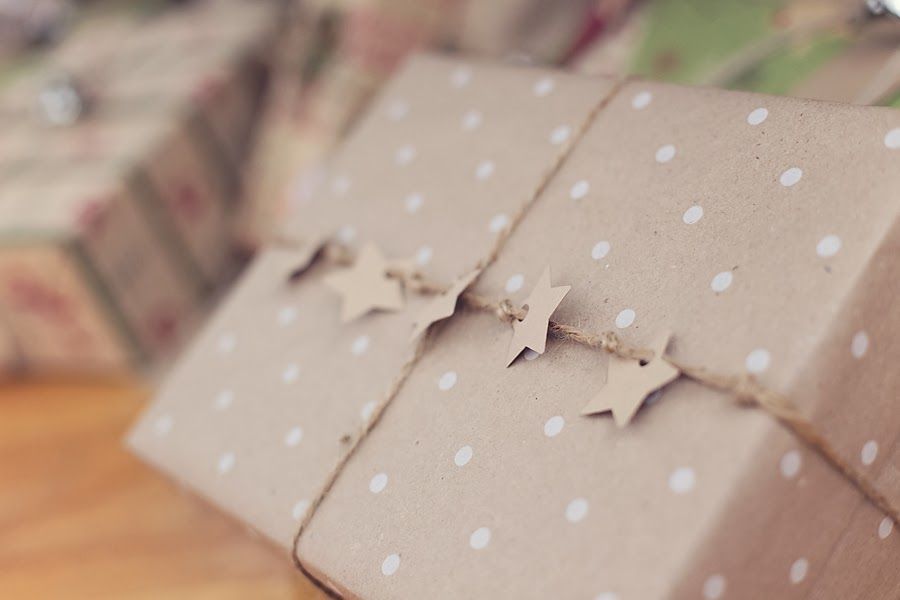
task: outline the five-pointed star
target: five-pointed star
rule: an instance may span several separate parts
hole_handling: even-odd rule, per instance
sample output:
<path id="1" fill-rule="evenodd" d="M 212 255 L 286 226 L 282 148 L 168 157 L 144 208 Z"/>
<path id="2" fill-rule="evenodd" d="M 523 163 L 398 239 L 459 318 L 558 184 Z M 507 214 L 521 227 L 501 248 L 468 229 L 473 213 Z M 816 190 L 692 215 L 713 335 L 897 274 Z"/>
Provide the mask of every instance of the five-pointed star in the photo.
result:
<path id="1" fill-rule="evenodd" d="M 680 371 L 664 359 L 664 354 L 671 335 L 665 334 L 653 345 L 654 357 L 643 367 L 640 361 L 611 355 L 609 365 L 606 384 L 601 390 L 582 410 L 582 415 L 596 414 L 611 411 L 618 427 L 624 427 L 630 422 L 645 400 L 650 394 L 670 383 L 679 377 Z"/>
<path id="2" fill-rule="evenodd" d="M 350 267 L 331 274 L 325 278 L 325 283 L 342 296 L 341 318 L 345 322 L 352 320 L 374 309 L 389 310 L 400 310 L 404 304 L 400 280 L 389 278 L 387 274 L 388 263 L 375 245 L 367 244 L 360 251 L 354 264 Z"/>
<path id="3" fill-rule="evenodd" d="M 424 306 L 415 319 L 413 332 L 410 339 L 415 339 L 428 328 L 431 324 L 452 316 L 455 311 L 458 298 L 479 275 L 480 270 L 475 270 L 460 278 L 447 290 L 434 298 Z"/>
<path id="4" fill-rule="evenodd" d="M 547 333 L 550 317 L 572 286 L 566 286 L 550 287 L 550 269 L 548 265 L 543 272 L 537 284 L 524 303 L 529 309 L 523 321 L 513 321 L 514 334 L 509 346 L 506 366 L 508 367 L 522 351 L 528 348 L 539 354 L 544 354 L 546 343 Z"/>

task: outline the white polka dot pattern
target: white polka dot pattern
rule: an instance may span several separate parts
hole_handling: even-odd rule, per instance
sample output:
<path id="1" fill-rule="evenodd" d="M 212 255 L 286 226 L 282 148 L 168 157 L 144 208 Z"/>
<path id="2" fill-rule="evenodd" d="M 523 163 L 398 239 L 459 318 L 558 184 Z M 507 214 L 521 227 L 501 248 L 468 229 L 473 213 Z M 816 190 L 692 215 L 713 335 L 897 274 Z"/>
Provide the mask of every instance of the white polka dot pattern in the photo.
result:
<path id="1" fill-rule="evenodd" d="M 652 96 L 651 92 L 647 91 L 643 91 L 636 94 L 632 99 L 631 105 L 635 109 L 640 110 L 646 108 L 650 104 L 652 100 Z"/>
<path id="2" fill-rule="evenodd" d="M 726 587 L 726 582 L 725 577 L 719 574 L 715 574 L 706 579 L 703 586 L 703 596 L 705 600 L 717 600 L 723 597 Z"/>
<path id="3" fill-rule="evenodd" d="M 799 183 L 803 175 L 803 171 L 797 167 L 791 167 L 783 172 L 780 177 L 779 180 L 782 186 L 787 187 L 791 187 Z"/>
<path id="4" fill-rule="evenodd" d="M 789 577 L 792 584 L 800 584 L 807 576 L 809 565 L 808 560 L 804 558 L 799 558 L 790 566 Z"/>
<path id="5" fill-rule="evenodd" d="M 747 123 L 753 126 L 759 125 L 765 121 L 768 117 L 768 109 L 761 107 L 753 110 L 747 117 Z"/>
<path id="6" fill-rule="evenodd" d="M 636 316 L 636 312 L 632 309 L 624 309 L 617 315 L 615 320 L 615 324 L 617 328 L 622 329 L 629 327 L 634 323 Z"/>
<path id="7" fill-rule="evenodd" d="M 374 494 L 378 494 L 382 492 L 386 487 L 388 482 L 388 478 L 387 474 L 382 472 L 375 475 L 371 479 L 369 484 L 369 488 L 370 492 Z"/>
<path id="8" fill-rule="evenodd" d="M 547 437 L 554 437 L 560 433 L 565 425 L 565 421 L 562 416 L 556 415 L 547 420 L 543 428 L 544 435 Z"/>
<path id="9" fill-rule="evenodd" d="M 391 576 L 396 573 L 400 566 L 400 556 L 397 554 L 391 554 L 385 558 L 381 566 L 382 575 Z"/>
<path id="10" fill-rule="evenodd" d="M 693 490 L 696 482 L 696 476 L 694 470 L 689 467 L 679 467 L 671 473 L 668 483 L 671 490 L 678 495 L 685 494 Z"/>
<path id="11" fill-rule="evenodd" d="M 491 530 L 486 527 L 480 527 L 471 534 L 469 542 L 471 549 L 480 550 L 486 548 L 490 542 L 491 538 Z"/>

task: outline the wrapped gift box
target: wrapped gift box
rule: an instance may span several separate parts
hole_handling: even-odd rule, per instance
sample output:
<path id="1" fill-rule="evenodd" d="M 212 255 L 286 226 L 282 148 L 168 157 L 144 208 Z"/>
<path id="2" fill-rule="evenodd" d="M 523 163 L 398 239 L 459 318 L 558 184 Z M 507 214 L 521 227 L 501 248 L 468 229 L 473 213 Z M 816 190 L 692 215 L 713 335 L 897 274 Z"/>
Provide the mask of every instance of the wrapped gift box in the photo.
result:
<path id="1" fill-rule="evenodd" d="M 186 272 L 178 268 L 158 232 L 146 225 L 144 214 L 133 188 L 124 183 L 129 179 L 104 162 L 65 167 L 61 165 L 54 173 L 59 179 L 48 179 L 43 169 L 36 175 L 22 177 L 4 188 L 0 202 L 0 303 L 26 366 L 32 369 L 88 371 L 112 370 L 172 353 L 194 328 L 200 291 Z"/>
<path id="2" fill-rule="evenodd" d="M 290 229 L 306 246 L 265 252 L 177 368 L 129 439 L 138 454 L 288 549 L 301 522 L 306 525 L 295 551 L 304 569 L 324 587 L 345 597 L 847 598 L 892 597 L 900 587 L 895 565 L 900 549 L 892 522 L 856 486 L 764 411 L 740 407 L 727 395 L 683 377 L 653 395 L 624 429 L 607 415 L 582 416 L 582 409 L 607 386 L 612 360 L 604 351 L 553 338 L 506 366 L 513 327 L 490 312 L 461 308 L 418 344 L 409 342 L 411 323 L 427 298 L 409 290 L 403 310 L 371 313 L 342 325 L 339 298 L 328 285 L 339 267 L 323 257 L 298 274 L 324 235 L 367 255 L 373 242 L 393 264 L 413 265 L 428 279 L 448 285 L 476 269 L 478 295 L 526 307 L 546 265 L 552 266 L 552 284 L 571 286 L 552 319 L 587 332 L 611 331 L 640 348 L 671 332 L 667 358 L 720 373 L 752 373 L 763 386 L 789 397 L 848 468 L 897 506 L 895 372 L 900 319 L 890 308 L 900 273 L 897 192 L 900 156 L 900 117 L 895 111 L 633 81 L 622 82 L 419 58 L 390 85 L 336 157 L 329 185 Z"/>
<path id="3" fill-rule="evenodd" d="M 24 349 L 26 367 L 70 369 L 120 366 L 138 359 L 171 355 L 201 312 L 209 295 L 231 279 L 242 262 L 233 224 L 239 193 L 240 169 L 265 71 L 266 50 L 276 24 L 274 3 L 204 1 L 150 16 L 127 13 L 86 19 L 66 40 L 36 63 L 5 82 L 0 110 L 5 133 L 0 143 L 0 175 L 5 205 L 0 223 L 0 246 L 9 264 L 51 262 L 63 276 L 30 283 L 73 299 L 87 318 L 61 328 L 59 320 L 32 321 L 27 303 L 9 300 L 18 307 L 6 320 Z M 63 78 L 75 84 L 84 108 L 70 124 L 53 126 L 39 108 L 49 83 Z M 105 349 L 98 358 L 53 341 L 53 331 L 69 340 L 65 328 L 90 332 Z M 104 235 L 95 240 L 73 215 L 89 204 L 105 224 Z M 41 327 L 42 335 L 27 333 Z"/>

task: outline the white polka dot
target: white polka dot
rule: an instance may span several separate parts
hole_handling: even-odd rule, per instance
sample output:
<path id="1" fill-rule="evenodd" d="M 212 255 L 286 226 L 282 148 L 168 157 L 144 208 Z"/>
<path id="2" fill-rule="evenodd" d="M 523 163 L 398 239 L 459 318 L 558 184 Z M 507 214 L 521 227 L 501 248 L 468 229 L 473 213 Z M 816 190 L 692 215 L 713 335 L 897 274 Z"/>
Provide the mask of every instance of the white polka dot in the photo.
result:
<path id="1" fill-rule="evenodd" d="M 666 163 L 670 161 L 675 157 L 676 151 L 675 146 L 668 144 L 661 147 L 656 151 L 655 158 L 658 163 Z"/>
<path id="2" fill-rule="evenodd" d="M 552 93 L 555 87 L 555 81 L 550 77 L 543 77 L 534 84 L 532 90 L 535 96 L 540 97 L 544 97 Z"/>
<path id="3" fill-rule="evenodd" d="M 387 110 L 388 117 L 392 120 L 397 121 L 404 119 L 408 115 L 410 108 L 409 103 L 401 99 L 396 99 L 389 104 Z"/>
<path id="4" fill-rule="evenodd" d="M 760 348 L 749 353 L 745 361 L 745 367 L 750 373 L 757 374 L 765 372 L 769 367 L 771 360 L 770 353 L 765 349 Z"/>
<path id="5" fill-rule="evenodd" d="M 684 213 L 682 219 L 685 224 L 691 225 L 697 223 L 703 216 L 704 212 L 702 207 L 698 205 L 694 205 L 687 209 Z"/>
<path id="6" fill-rule="evenodd" d="M 293 447 L 298 445 L 301 441 L 303 437 L 303 431 L 301 427 L 295 426 L 286 433 L 284 437 L 284 444 L 289 447 Z"/>
<path id="7" fill-rule="evenodd" d="M 713 291 L 719 294 L 729 288 L 733 280 L 733 274 L 729 271 L 723 271 L 714 276 L 711 282 L 710 286 Z"/>
<path id="8" fill-rule="evenodd" d="M 564 427 L 565 421 L 562 416 L 556 415 L 546 421 L 543 427 L 543 432 L 546 437 L 554 437 L 560 433 Z"/>
<path id="9" fill-rule="evenodd" d="M 802 465 L 802 458 L 800 452 L 796 450 L 792 450 L 785 453 L 782 457 L 779 464 L 781 473 L 785 478 L 790 479 L 797 475 Z"/>
<path id="10" fill-rule="evenodd" d="M 509 218 L 504 214 L 498 214 L 491 219 L 489 223 L 489 231 L 493 233 L 498 233 L 507 228 L 509 224 Z"/>
<path id="11" fill-rule="evenodd" d="M 433 249 L 429 246 L 421 246 L 417 251 L 415 255 L 415 260 L 416 264 L 422 267 L 426 266 L 431 260 L 433 256 Z"/>
<path id="12" fill-rule="evenodd" d="M 386 576 L 390 576 L 394 574 L 399 569 L 400 563 L 400 559 L 399 555 L 395 554 L 391 554 L 385 558 L 382 564 L 381 569 L 382 573 Z"/>
<path id="13" fill-rule="evenodd" d="M 361 335 L 354 339 L 351 345 L 351 352 L 353 355 L 360 356 L 364 354 L 369 347 L 370 343 L 370 337 L 366 335 Z"/>
<path id="14" fill-rule="evenodd" d="M 582 520 L 587 515 L 589 506 L 587 500 L 583 498 L 576 498 L 569 502 L 565 511 L 565 518 L 571 523 L 576 523 Z"/>
<path id="15" fill-rule="evenodd" d="M 572 200 L 579 200 L 585 197 L 589 191 L 590 187 L 589 182 L 585 180 L 580 180 L 571 187 L 569 195 Z"/>
<path id="16" fill-rule="evenodd" d="M 280 326 L 285 327 L 289 325 L 296 320 L 298 312 L 296 308 L 288 306 L 281 308 L 278 313 L 277 317 L 277 321 Z"/>
<path id="17" fill-rule="evenodd" d="M 879 524 L 878 529 L 878 537 L 881 539 L 886 539 L 892 532 L 894 524 L 892 520 L 888 517 L 884 517 Z"/>
<path id="18" fill-rule="evenodd" d="M 457 382 L 457 373 L 453 371 L 447 371 L 442 375 L 438 381 L 438 388 L 442 391 L 446 391 L 454 387 Z"/>
<path id="19" fill-rule="evenodd" d="M 878 446 L 877 442 L 873 440 L 869 440 L 862 447 L 860 455 L 862 463 L 867 466 L 872 464 L 876 459 L 878 452 Z"/>
<path id="20" fill-rule="evenodd" d="M 293 506 L 291 512 L 292 516 L 295 521 L 301 521 L 306 514 L 310 506 L 310 501 L 303 499 L 296 502 Z"/>
<path id="21" fill-rule="evenodd" d="M 633 108 L 639 110 L 645 108 L 650 104 L 652 100 L 652 96 L 651 92 L 647 91 L 641 91 L 635 95 L 632 99 L 631 104 Z"/>
<path id="22" fill-rule="evenodd" d="M 633 324 L 635 319 L 636 315 L 635 311 L 631 309 L 623 309 L 617 316 L 615 320 L 616 327 L 620 329 L 626 328 Z"/>
<path id="23" fill-rule="evenodd" d="M 162 414 L 154 421 L 153 430 L 155 434 L 162 437 L 168 435 L 171 431 L 174 424 L 174 420 L 170 414 Z"/>
<path id="24" fill-rule="evenodd" d="M 769 113 L 767 109 L 761 107 L 755 109 L 749 113 L 746 120 L 749 125 L 755 126 L 760 124 L 764 122 L 767 118 Z"/>
<path id="25" fill-rule="evenodd" d="M 236 459 L 234 452 L 224 452 L 219 458 L 217 464 L 217 470 L 219 474 L 225 474 L 231 471 L 235 465 Z"/>
<path id="26" fill-rule="evenodd" d="M 467 445 L 460 448 L 456 453 L 454 457 L 454 462 L 458 467 L 462 467 L 466 465 L 470 461 L 473 456 L 473 449 Z"/>
<path id="27" fill-rule="evenodd" d="M 404 202 L 406 210 L 409 214 L 413 214 L 417 212 L 422 206 L 424 202 L 424 199 L 422 195 L 418 193 L 411 193 L 405 198 Z"/>
<path id="28" fill-rule="evenodd" d="M 884 142 L 885 146 L 889 149 L 900 149 L 900 127 L 888 131 L 884 138 Z"/>
<path id="29" fill-rule="evenodd" d="M 281 375 L 282 380 L 285 384 L 289 384 L 294 382 L 298 379 L 300 372 L 299 366 L 295 362 L 285 367 Z"/>
<path id="30" fill-rule="evenodd" d="M 464 131 L 473 131 L 479 127 L 482 124 L 483 118 L 480 112 L 476 110 L 469 110 L 461 117 L 461 126 Z"/>
<path id="31" fill-rule="evenodd" d="M 531 361 L 536 359 L 541 355 L 530 348 L 526 348 L 522 354 L 525 360 Z"/>
<path id="32" fill-rule="evenodd" d="M 483 549 L 489 544 L 491 537 L 491 532 L 489 528 L 485 527 L 480 527 L 471 534 L 469 542 L 471 548 L 478 550 Z"/>
<path id="33" fill-rule="evenodd" d="M 851 353 L 854 358 L 859 359 L 865 355 L 869 346 L 869 339 L 868 334 L 864 331 L 858 331 L 853 337 L 851 343 Z"/>
<path id="34" fill-rule="evenodd" d="M 371 493 L 378 494 L 384 490 L 388 482 L 388 477 L 386 473 L 381 472 L 373 476 L 369 483 L 369 489 Z"/>
<path id="35" fill-rule="evenodd" d="M 462 88 L 469 84 L 472 78 L 472 72 L 470 68 L 466 66 L 459 66 L 451 73 L 451 84 L 457 88 Z"/>
<path id="36" fill-rule="evenodd" d="M 600 260 L 607 256 L 611 248 L 610 242 L 605 241 L 599 241 L 592 247 L 591 255 L 594 260 Z"/>
<path id="37" fill-rule="evenodd" d="M 216 394 L 213 404 L 215 409 L 220 411 L 228 409 L 233 402 L 234 396 L 233 390 L 228 389 L 223 389 Z"/>
<path id="38" fill-rule="evenodd" d="M 566 125 L 560 125 L 553 129 L 549 137 L 549 141 L 554 145 L 559 145 L 567 141 L 571 134 L 571 128 Z"/>
<path id="39" fill-rule="evenodd" d="M 789 574 L 790 580 L 793 584 L 797 584 L 803 581 L 806 577 L 809 565 L 807 559 L 803 558 L 799 558 L 791 565 Z"/>
<path id="40" fill-rule="evenodd" d="M 369 401 L 364 404 L 360 410 L 360 416 L 363 421 L 368 421 L 372 416 L 377 405 L 375 401 Z"/>
<path id="41" fill-rule="evenodd" d="M 595 596 L 593 600 L 620 600 L 619 596 L 613 592 L 603 592 Z"/>
<path id="42" fill-rule="evenodd" d="M 351 225 L 344 225 L 338 230 L 337 235 L 339 241 L 345 244 L 351 243 L 355 238 L 357 233 L 355 228 Z"/>
<path id="43" fill-rule="evenodd" d="M 688 467 L 680 467 L 671 473 L 668 482 L 670 489 L 677 494 L 684 494 L 690 492 L 694 487 L 696 482 L 696 478 L 694 470 Z"/>
<path id="44" fill-rule="evenodd" d="M 221 354 L 231 353 L 236 347 L 237 340 L 235 335 L 229 332 L 220 334 L 216 345 L 217 351 Z"/>
<path id="45" fill-rule="evenodd" d="M 505 285 L 505 289 L 507 293 L 514 293 L 518 291 L 523 287 L 524 281 L 524 276 L 521 274 L 515 274 L 508 279 Z"/>
<path id="46" fill-rule="evenodd" d="M 332 193 L 337 196 L 345 196 L 349 190 L 351 185 L 351 181 L 346 175 L 338 175 L 332 180 L 331 189 Z"/>
<path id="47" fill-rule="evenodd" d="M 395 153 L 395 163 L 399 166 L 405 166 L 411 163 L 416 156 L 416 148 L 410 144 L 407 144 L 397 149 Z"/>
<path id="48" fill-rule="evenodd" d="M 796 167 L 791 167 L 782 173 L 779 180 L 781 184 L 786 187 L 791 187 L 801 180 L 803 173 L 801 169 Z"/>
<path id="49" fill-rule="evenodd" d="M 829 258 L 837 254 L 837 252 L 841 249 L 842 243 L 841 239 L 835 235 L 827 235 L 819 241 L 816 247 L 816 251 L 819 256 L 823 258 Z"/>
<path id="50" fill-rule="evenodd" d="M 493 162 L 489 160 L 485 160 L 480 162 L 477 166 L 475 172 L 475 178 L 482 181 L 486 180 L 492 176 L 495 170 L 495 166 Z"/>
<path id="51" fill-rule="evenodd" d="M 718 600 L 723 596 L 726 586 L 726 581 L 724 577 L 718 573 L 707 578 L 703 586 L 703 597 L 707 600 Z"/>

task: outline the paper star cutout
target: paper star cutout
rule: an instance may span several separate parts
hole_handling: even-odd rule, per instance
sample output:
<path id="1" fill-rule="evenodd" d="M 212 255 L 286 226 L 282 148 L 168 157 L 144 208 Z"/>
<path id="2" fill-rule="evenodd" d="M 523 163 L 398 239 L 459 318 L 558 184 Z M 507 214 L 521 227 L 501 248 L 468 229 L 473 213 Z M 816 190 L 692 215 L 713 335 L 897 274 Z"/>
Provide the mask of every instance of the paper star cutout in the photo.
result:
<path id="1" fill-rule="evenodd" d="M 323 281 L 342 296 L 341 320 L 347 322 L 375 309 L 386 310 L 400 310 L 404 305 L 401 282 L 387 276 L 388 263 L 375 245 L 367 244 L 360 251 L 355 262 L 352 266 L 329 275 Z"/>
<path id="2" fill-rule="evenodd" d="M 679 377 L 680 371 L 664 359 L 664 354 L 671 335 L 667 333 L 653 345 L 654 358 L 642 367 L 639 360 L 622 358 L 611 354 L 605 387 L 582 409 L 582 415 L 598 414 L 611 411 L 618 427 L 625 427 L 632 419 L 649 395 L 670 383 Z"/>
<path id="3" fill-rule="evenodd" d="M 528 348 L 539 354 L 544 354 L 546 343 L 547 333 L 550 317 L 572 286 L 550 287 L 550 269 L 548 265 L 542 274 L 537 284 L 532 290 L 525 302 L 528 311 L 523 321 L 513 321 L 514 334 L 509 346 L 506 366 L 508 367 L 522 351 Z"/>
<path id="4" fill-rule="evenodd" d="M 480 274 L 480 270 L 475 270 L 458 279 L 448 290 L 432 299 L 417 315 L 414 322 L 414 328 L 411 339 L 415 339 L 425 331 L 430 325 L 453 315 L 455 311 L 458 298 Z"/>

